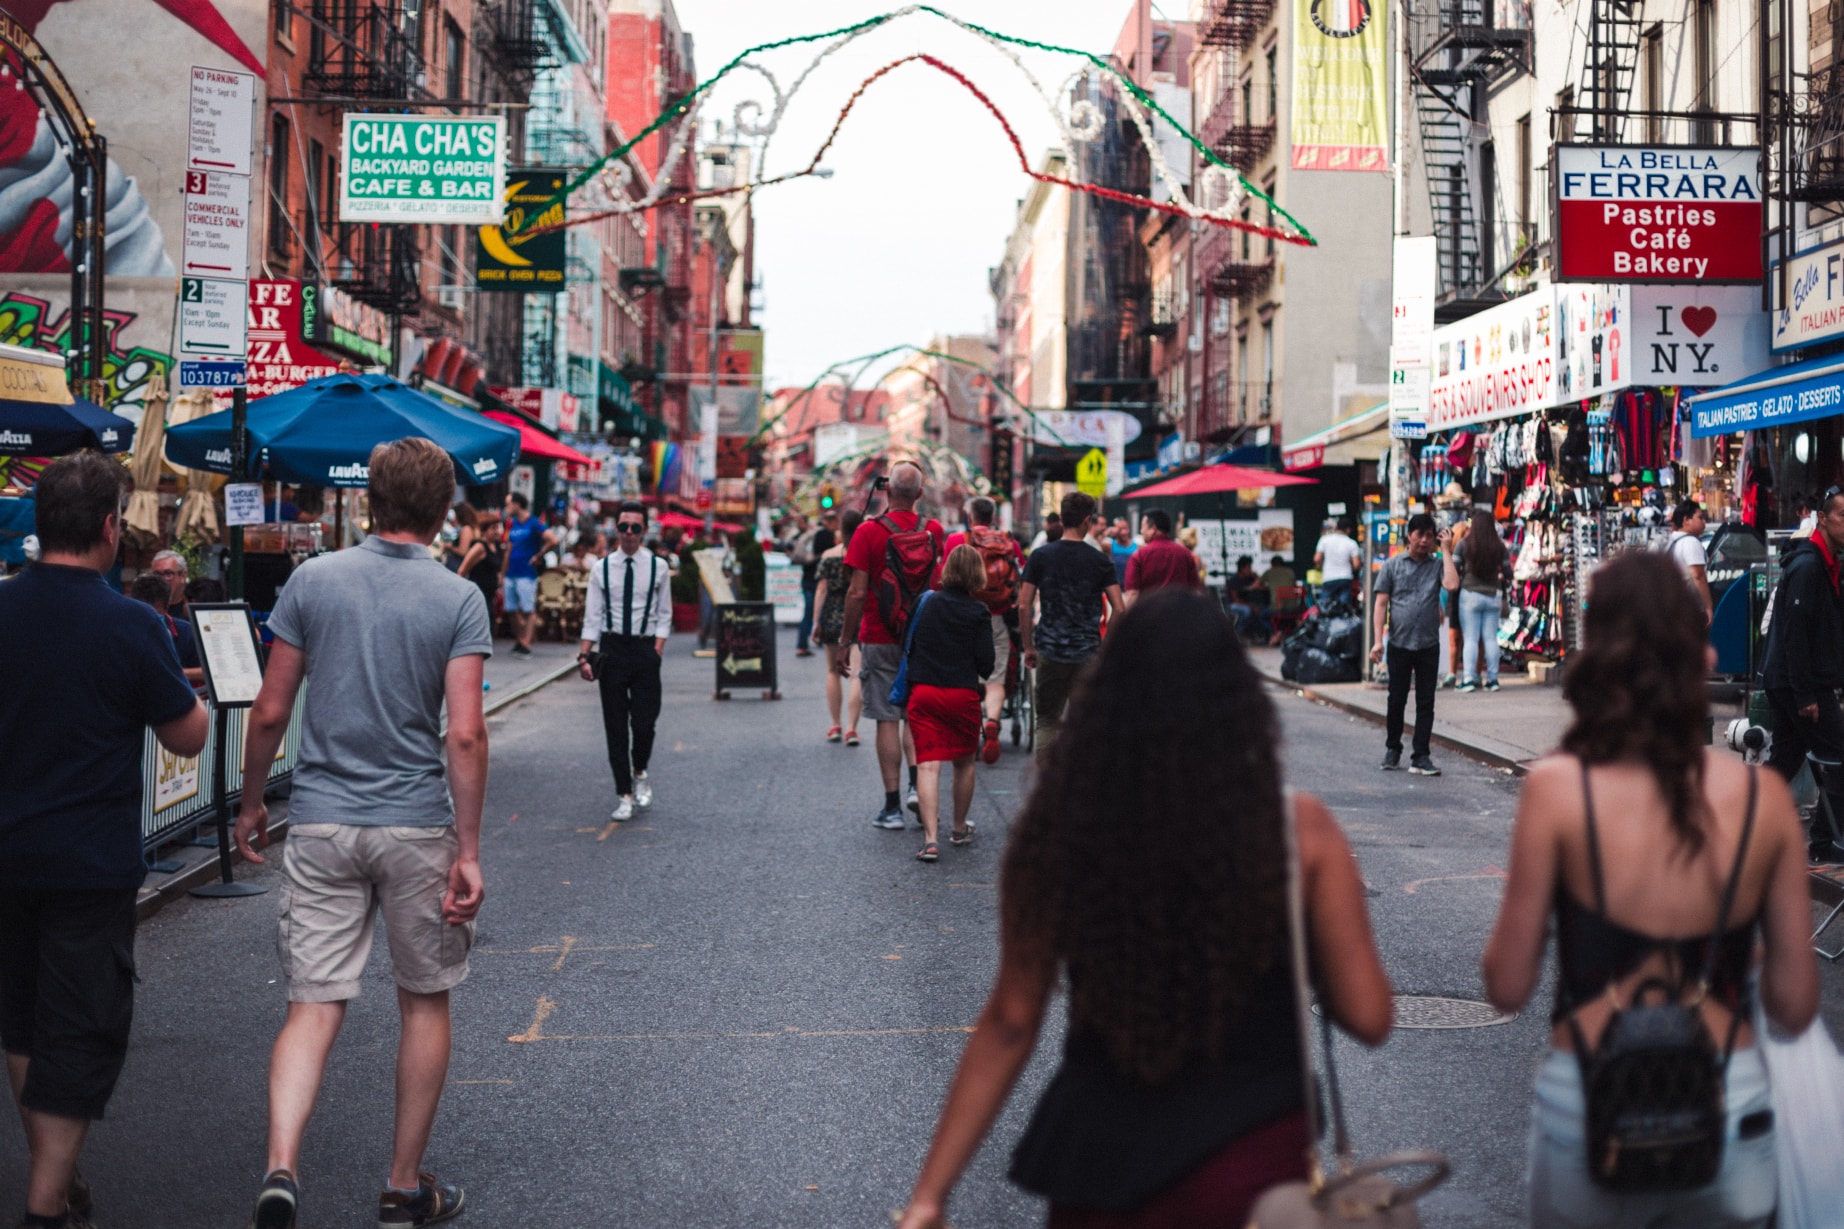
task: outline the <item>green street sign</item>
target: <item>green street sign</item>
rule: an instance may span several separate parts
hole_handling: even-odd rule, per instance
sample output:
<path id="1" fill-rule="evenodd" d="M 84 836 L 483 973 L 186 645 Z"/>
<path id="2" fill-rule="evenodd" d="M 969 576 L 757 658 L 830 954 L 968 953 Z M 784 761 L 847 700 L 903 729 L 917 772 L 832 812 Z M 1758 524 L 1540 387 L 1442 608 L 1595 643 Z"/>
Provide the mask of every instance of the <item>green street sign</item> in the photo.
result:
<path id="1" fill-rule="evenodd" d="M 485 225 L 497 224 L 504 219 L 504 184 L 506 165 L 504 118 L 347 113 L 343 123 L 339 217 L 341 221 Z"/>

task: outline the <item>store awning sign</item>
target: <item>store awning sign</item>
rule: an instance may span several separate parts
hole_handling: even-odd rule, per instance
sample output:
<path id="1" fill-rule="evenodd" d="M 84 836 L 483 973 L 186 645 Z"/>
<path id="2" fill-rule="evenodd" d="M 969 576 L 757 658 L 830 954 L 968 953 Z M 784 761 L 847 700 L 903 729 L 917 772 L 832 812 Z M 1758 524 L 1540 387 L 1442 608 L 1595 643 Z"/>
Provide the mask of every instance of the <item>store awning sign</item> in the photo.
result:
<path id="1" fill-rule="evenodd" d="M 1434 364 L 1425 429 L 1437 431 L 1539 411 L 1555 402 L 1557 388 L 1554 287 L 1547 286 L 1434 331 Z"/>
<path id="2" fill-rule="evenodd" d="M 1769 284 L 1778 303 L 1772 314 L 1771 348 L 1776 351 L 1789 350 L 1844 336 L 1844 239 L 1790 257 L 1783 270 L 1777 260 Z"/>
<path id="3" fill-rule="evenodd" d="M 344 222 L 460 224 L 480 226 L 500 224 L 505 216 L 506 141 L 503 116 L 469 117 L 402 115 L 346 112 L 342 131 L 339 218 Z"/>
<path id="4" fill-rule="evenodd" d="M 1557 281 L 1676 283 L 1758 283 L 1762 276 L 1761 240 L 1763 215 L 1758 148 L 1557 145 L 1553 158 Z"/>
<path id="5" fill-rule="evenodd" d="M 1693 437 L 1705 437 L 1761 429 L 1844 414 L 1844 357 L 1832 356 L 1762 371 L 1751 377 L 1698 396 L 1691 400 Z"/>

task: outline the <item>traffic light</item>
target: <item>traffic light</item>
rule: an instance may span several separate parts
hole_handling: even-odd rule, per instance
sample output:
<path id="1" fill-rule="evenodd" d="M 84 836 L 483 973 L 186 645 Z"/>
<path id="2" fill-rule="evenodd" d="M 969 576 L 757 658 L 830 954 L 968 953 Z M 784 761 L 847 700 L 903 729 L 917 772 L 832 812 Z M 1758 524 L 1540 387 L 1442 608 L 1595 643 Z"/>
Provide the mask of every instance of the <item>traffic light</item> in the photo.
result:
<path id="1" fill-rule="evenodd" d="M 829 511 L 837 506 L 837 490 L 830 483 L 821 488 L 819 495 L 819 506 L 822 511 Z"/>

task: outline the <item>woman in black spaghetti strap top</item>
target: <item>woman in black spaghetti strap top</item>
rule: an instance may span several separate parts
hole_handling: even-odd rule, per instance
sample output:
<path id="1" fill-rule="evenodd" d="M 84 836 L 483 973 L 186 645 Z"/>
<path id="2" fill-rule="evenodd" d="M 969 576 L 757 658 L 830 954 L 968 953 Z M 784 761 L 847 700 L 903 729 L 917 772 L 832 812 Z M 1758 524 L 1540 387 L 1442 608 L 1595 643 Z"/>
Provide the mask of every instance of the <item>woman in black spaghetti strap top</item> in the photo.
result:
<path id="1" fill-rule="evenodd" d="M 1758 985 L 1766 1015 L 1778 1028 L 1797 1034 L 1817 1013 L 1817 967 L 1810 947 L 1804 839 L 1787 785 L 1726 753 L 1705 750 L 1707 629 L 1703 612 L 1667 556 L 1630 552 L 1596 571 L 1586 612 L 1584 646 L 1570 661 L 1564 689 L 1576 715 L 1559 752 L 1536 765 L 1526 780 L 1512 836 L 1508 878 L 1499 918 L 1482 960 L 1488 997 L 1503 1011 L 1522 1009 L 1541 971 L 1549 919 L 1555 917 L 1559 948 L 1550 1051 L 1538 1071 L 1530 1144 L 1532 1229 L 1751 1229 L 1769 1224 L 1776 1205 L 1776 1165 L 1770 1091 L 1750 1021 L 1749 979 L 1758 937 L 1764 944 Z M 1723 1056 L 1723 1146 L 1713 1182 L 1682 1188 L 1636 1189 L 1615 1179 L 1616 1157 L 1604 1146 L 1592 1150 L 1583 1068 L 1595 1062 L 1610 1018 L 1633 1005 L 1645 981 L 1644 1002 L 1675 999 L 1699 1010 L 1714 1054 Z"/>
<path id="2" fill-rule="evenodd" d="M 1304 1177 L 1306 1139 L 1298 1042 L 1289 969 L 1284 821 L 1297 826 L 1311 952 L 1324 1003 L 1339 1026 L 1366 1044 L 1379 1045 L 1391 1029 L 1391 991 L 1371 936 L 1358 866 L 1336 822 L 1317 799 L 1283 790 L 1272 705 L 1218 603 L 1194 592 L 1168 588 L 1141 600 L 1114 625 L 1072 699 L 1064 727 L 1012 832 L 1002 869 L 1000 966 L 995 985 L 965 1051 L 900 1229 L 939 1229 L 952 1188 L 993 1122 L 1032 1052 L 1053 986 L 1066 978 L 1070 1021 L 1062 1061 L 1013 1156 L 1013 1181 L 1049 1199 L 1051 1229 L 1120 1229 L 1153 1224 L 1180 1229 L 1240 1229 L 1256 1196 L 1272 1184 Z"/>

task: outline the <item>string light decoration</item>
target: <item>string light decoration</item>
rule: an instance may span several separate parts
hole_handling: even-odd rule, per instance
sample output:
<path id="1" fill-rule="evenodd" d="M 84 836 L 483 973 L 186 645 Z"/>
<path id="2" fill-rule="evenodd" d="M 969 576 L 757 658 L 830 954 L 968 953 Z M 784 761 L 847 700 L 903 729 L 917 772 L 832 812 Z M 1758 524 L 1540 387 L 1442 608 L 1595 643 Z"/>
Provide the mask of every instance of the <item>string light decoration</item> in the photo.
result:
<path id="1" fill-rule="evenodd" d="M 1149 94 L 1108 59 L 1083 50 L 1004 34 L 920 3 L 833 30 L 771 41 L 745 49 L 626 142 L 573 176 L 544 206 L 527 212 L 525 224 L 514 233 L 533 234 L 649 210 L 668 200 L 679 204 L 754 190 L 813 175 L 859 98 L 871 86 L 902 64 L 921 61 L 950 77 L 974 95 L 998 121 L 1030 178 L 1108 199 L 1303 246 L 1317 245 L 1312 233 L 1165 110 Z M 1033 170 L 1012 124 L 988 95 L 965 74 L 932 55 L 919 53 L 891 62 L 864 80 L 841 108 L 824 142 L 802 169 L 719 189 L 674 193 L 669 186 L 673 171 L 692 147 L 701 110 L 716 86 L 734 73 L 750 71 L 764 80 L 774 100 L 771 109 L 751 98 L 737 103 L 732 116 L 738 135 L 762 141 L 756 166 L 766 168 L 767 151 L 791 102 L 822 63 L 863 36 L 915 14 L 936 17 L 977 38 L 1011 62 L 1043 102 L 1069 149 L 1100 136 L 1106 117 L 1088 98 L 1072 98 L 1066 112 L 1059 102 L 1079 80 L 1093 76 L 1114 82 L 1119 103 L 1146 151 L 1153 174 L 1169 195 L 1167 202 L 1082 181 L 1074 175 L 1056 176 Z M 666 155 L 646 194 L 634 200 L 627 193 L 633 175 L 623 160 L 642 140 L 668 129 Z M 1162 121 L 1198 154 L 1202 164 L 1194 200 L 1185 181 L 1171 168 L 1152 126 Z M 1026 64 L 1020 49 L 1075 56 L 1084 62 L 1053 96 Z M 825 43 L 784 91 L 774 73 L 756 58 L 774 50 Z M 609 205 L 539 228 L 537 219 L 593 182 L 611 197 Z M 1271 224 L 1263 225 L 1235 216 L 1248 196 L 1265 203 Z"/>

